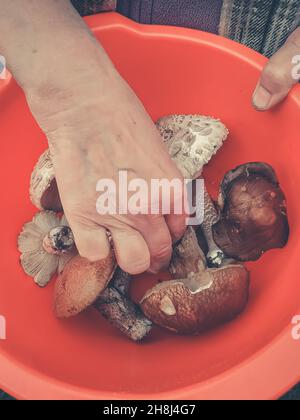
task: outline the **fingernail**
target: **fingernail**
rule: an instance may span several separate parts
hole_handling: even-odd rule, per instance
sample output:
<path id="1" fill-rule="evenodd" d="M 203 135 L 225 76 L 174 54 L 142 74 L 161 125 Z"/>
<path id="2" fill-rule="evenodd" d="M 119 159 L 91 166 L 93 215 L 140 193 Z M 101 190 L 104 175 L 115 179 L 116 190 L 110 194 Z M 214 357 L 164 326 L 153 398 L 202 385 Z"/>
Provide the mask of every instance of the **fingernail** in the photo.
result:
<path id="1" fill-rule="evenodd" d="M 272 95 L 270 92 L 260 85 L 258 85 L 254 93 L 253 98 L 253 104 L 256 109 L 260 110 L 264 110 L 268 109 L 268 107 L 271 101 Z"/>

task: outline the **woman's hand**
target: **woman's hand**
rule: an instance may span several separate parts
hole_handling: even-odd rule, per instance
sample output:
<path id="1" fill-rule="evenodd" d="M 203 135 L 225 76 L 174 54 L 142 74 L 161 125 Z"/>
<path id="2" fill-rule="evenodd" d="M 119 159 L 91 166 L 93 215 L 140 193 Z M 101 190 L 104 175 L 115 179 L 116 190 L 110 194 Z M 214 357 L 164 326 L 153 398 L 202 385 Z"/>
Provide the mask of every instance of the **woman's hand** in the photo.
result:
<path id="1" fill-rule="evenodd" d="M 288 94 L 291 89 L 300 79 L 300 28 L 297 28 L 290 36 L 283 46 L 276 54 L 272 56 L 262 73 L 261 77 L 253 96 L 253 104 L 256 109 L 260 111 L 264 111 L 273 107 L 282 101 Z"/>
<path id="2" fill-rule="evenodd" d="M 135 179 L 144 179 L 150 187 L 152 179 L 182 179 L 181 175 L 169 157 L 158 131 L 135 95 L 113 68 L 112 68 L 104 84 L 105 75 L 100 73 L 82 83 L 84 89 L 77 88 L 64 94 L 65 98 L 60 100 L 55 93 L 52 98 L 28 95 L 28 99 L 33 113 L 47 135 L 55 168 L 56 177 L 65 213 L 72 229 L 79 252 L 83 256 L 93 261 L 103 258 L 108 254 L 109 244 L 106 232 L 111 232 L 118 262 L 122 269 L 132 274 L 140 273 L 149 269 L 156 272 L 168 266 L 172 251 L 172 241 L 180 238 L 185 230 L 185 215 L 153 215 L 149 214 L 139 215 L 98 214 L 96 210 L 97 197 L 101 194 L 96 191 L 97 182 L 106 178 L 115 183 L 118 192 L 118 176 L 120 170 L 127 171 L 128 181 Z M 175 204 L 171 198 L 171 208 Z"/>
<path id="3" fill-rule="evenodd" d="M 75 236 L 76 244 L 81 255 L 93 261 L 106 257 L 109 251 L 107 230 L 111 232 L 118 262 L 122 269 L 132 274 L 140 273 L 148 269 L 156 272 L 168 266 L 172 251 L 172 240 L 178 240 L 185 232 L 185 215 L 166 214 L 124 215 L 100 215 L 96 208 L 98 196 L 96 189 L 98 181 L 105 178 L 115 182 L 118 188 L 119 170 L 127 170 L 129 180 L 139 178 L 150 184 L 152 179 L 183 179 L 170 158 L 157 130 L 139 100 L 117 72 L 102 48 L 92 35 L 80 17 L 67 0 L 43 0 L 43 8 L 39 0 L 32 0 L 24 7 L 24 0 L 0 1 L 0 51 L 6 58 L 10 69 L 24 91 L 33 115 L 48 138 L 56 173 L 57 181 L 65 213 Z M 170 199 L 171 210 L 175 205 L 174 200 Z"/>

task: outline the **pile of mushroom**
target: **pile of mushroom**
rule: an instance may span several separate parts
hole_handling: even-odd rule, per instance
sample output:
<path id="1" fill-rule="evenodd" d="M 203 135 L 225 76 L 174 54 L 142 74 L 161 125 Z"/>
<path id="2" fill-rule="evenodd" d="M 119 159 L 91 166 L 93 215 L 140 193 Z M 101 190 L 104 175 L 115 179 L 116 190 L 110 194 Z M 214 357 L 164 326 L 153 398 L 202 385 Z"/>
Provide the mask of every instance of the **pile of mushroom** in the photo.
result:
<path id="1" fill-rule="evenodd" d="M 50 153 L 48 149 L 38 161 L 31 178 L 30 195 L 33 202 L 42 212 L 35 216 L 32 222 L 26 224 L 19 238 L 22 265 L 26 273 L 34 278 L 38 285 L 44 287 L 55 274 L 59 274 L 56 283 L 54 301 L 54 309 L 57 317 L 64 318 L 77 315 L 91 305 L 121 331 L 134 341 L 140 341 L 148 335 L 153 323 L 169 330 L 184 334 L 199 333 L 231 320 L 241 313 L 247 304 L 249 293 L 249 273 L 239 261 L 256 259 L 269 249 L 284 246 L 288 239 L 288 225 L 285 199 L 273 170 L 266 164 L 247 164 L 227 173 L 222 183 L 218 209 L 205 190 L 204 197 L 204 222 L 197 228 L 198 240 L 194 229 L 189 227 L 181 241 L 175 245 L 169 270 L 173 280 L 163 282 L 148 291 L 138 305 L 131 300 L 129 290 L 130 276 L 117 267 L 112 244 L 111 253 L 106 259 L 92 263 L 78 255 L 71 230 L 64 216 L 58 216 L 62 209 Z M 201 177 L 203 167 L 222 146 L 228 135 L 228 130 L 218 119 L 197 115 L 172 115 L 160 119 L 156 124 L 171 157 L 186 180 Z M 206 257 L 199 243 L 206 245 Z"/>

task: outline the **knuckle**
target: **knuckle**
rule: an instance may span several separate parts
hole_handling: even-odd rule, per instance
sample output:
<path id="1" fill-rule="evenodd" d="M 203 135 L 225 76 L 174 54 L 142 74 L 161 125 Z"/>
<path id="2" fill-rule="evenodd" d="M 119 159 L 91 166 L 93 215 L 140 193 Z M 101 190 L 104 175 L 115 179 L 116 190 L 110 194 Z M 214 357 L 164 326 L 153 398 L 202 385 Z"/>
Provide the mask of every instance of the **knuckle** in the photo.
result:
<path id="1" fill-rule="evenodd" d="M 151 255 L 153 259 L 161 261 L 166 260 L 169 258 L 170 258 L 172 251 L 172 245 L 171 241 L 169 241 L 167 242 L 159 244 L 161 245 L 154 250 L 153 249 L 152 255 Z"/>
<path id="2" fill-rule="evenodd" d="M 172 234 L 173 240 L 176 242 L 180 240 L 184 234 L 186 229 L 186 227 L 185 225 L 181 227 L 177 227 L 173 229 Z"/>

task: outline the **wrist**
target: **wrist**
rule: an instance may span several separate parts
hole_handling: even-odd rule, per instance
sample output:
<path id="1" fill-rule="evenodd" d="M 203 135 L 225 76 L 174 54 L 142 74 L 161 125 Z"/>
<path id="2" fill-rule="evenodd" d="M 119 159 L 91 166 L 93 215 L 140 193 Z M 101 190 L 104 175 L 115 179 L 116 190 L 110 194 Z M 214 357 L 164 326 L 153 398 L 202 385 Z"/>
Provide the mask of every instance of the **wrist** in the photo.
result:
<path id="1" fill-rule="evenodd" d="M 16 0 L 12 2 L 1 3 L 0 28 L 0 53 L 5 56 L 8 68 L 27 95 L 34 94 L 38 96 L 40 89 L 43 93 L 45 86 L 51 86 L 53 91 L 59 90 L 63 87 L 74 87 L 77 78 L 80 80 L 89 76 L 100 65 L 105 69 L 109 61 L 104 51 L 82 19 L 71 5 L 70 0 L 44 0 L 42 8 L 39 0 L 32 0 L 26 7 L 22 7 L 22 0 Z"/>
<path id="2" fill-rule="evenodd" d="M 55 121 L 67 117 L 71 114 L 77 114 L 77 118 L 83 117 L 89 112 L 95 103 L 98 109 L 103 107 L 103 111 L 111 100 L 112 92 L 118 90 L 122 85 L 121 78 L 101 47 L 100 45 L 89 45 L 85 41 L 85 54 L 79 58 L 76 50 L 60 51 L 52 62 L 43 63 L 46 71 L 35 68 L 32 72 L 30 79 L 23 83 L 22 86 L 32 113 L 43 128 L 43 121 L 51 119 Z M 59 65 L 54 65 L 57 59 Z"/>
<path id="3" fill-rule="evenodd" d="M 40 97 L 45 99 L 45 94 L 48 91 L 53 94 L 66 90 L 77 91 L 83 90 L 85 85 L 97 75 L 103 78 L 109 76 L 113 72 L 114 68 L 101 46 L 89 34 L 85 34 L 85 37 L 79 36 L 69 40 L 65 39 L 63 44 L 57 48 L 53 48 L 49 46 L 44 46 L 44 51 L 39 52 L 33 57 L 28 66 L 24 66 L 21 75 L 15 74 L 16 79 L 24 91 L 26 95 Z"/>

